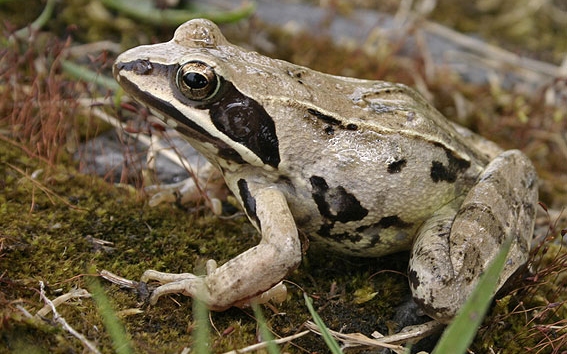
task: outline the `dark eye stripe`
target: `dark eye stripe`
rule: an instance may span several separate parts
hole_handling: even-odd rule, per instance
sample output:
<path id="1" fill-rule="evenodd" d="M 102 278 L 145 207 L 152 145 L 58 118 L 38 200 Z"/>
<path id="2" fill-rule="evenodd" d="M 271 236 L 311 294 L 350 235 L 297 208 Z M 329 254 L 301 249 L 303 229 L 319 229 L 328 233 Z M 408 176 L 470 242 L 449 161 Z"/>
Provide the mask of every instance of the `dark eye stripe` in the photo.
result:
<path id="1" fill-rule="evenodd" d="M 168 102 L 157 98 L 147 91 L 143 91 L 127 80 L 121 80 L 121 85 L 129 92 L 134 92 L 137 99 L 156 110 L 173 119 L 178 123 L 176 130 L 186 136 L 200 141 L 204 143 L 209 143 L 217 148 L 218 152 L 218 156 L 226 160 L 233 161 L 240 164 L 246 163 L 239 153 L 222 140 L 213 136 L 206 130 L 188 118 L 174 106 Z"/>
<path id="2" fill-rule="evenodd" d="M 227 81 L 223 81 L 219 99 L 209 104 L 196 108 L 203 109 L 209 109 L 210 115 L 213 123 L 217 129 L 225 134 L 233 140 L 245 146 L 261 159 L 263 163 L 271 166 L 277 168 L 280 162 L 279 143 L 276 133 L 275 123 L 272 118 L 258 102 L 251 98 L 246 96 L 236 89 L 234 85 Z"/>

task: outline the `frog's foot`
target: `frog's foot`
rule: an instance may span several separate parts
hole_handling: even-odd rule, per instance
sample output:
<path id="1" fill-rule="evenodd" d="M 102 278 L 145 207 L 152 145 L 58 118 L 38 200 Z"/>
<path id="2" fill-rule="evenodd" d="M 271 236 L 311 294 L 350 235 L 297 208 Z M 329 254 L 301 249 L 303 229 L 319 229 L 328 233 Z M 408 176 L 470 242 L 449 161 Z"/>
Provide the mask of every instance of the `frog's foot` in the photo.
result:
<path id="1" fill-rule="evenodd" d="M 177 274 L 173 273 L 165 273 L 152 270 L 146 270 L 141 277 L 141 282 L 146 283 L 150 281 L 157 281 L 164 284 L 153 290 L 149 300 L 150 304 L 155 305 L 160 297 L 169 294 L 182 294 L 188 296 L 196 296 L 196 294 L 203 294 L 200 296 L 205 296 L 207 293 L 205 289 L 204 277 L 195 275 L 191 273 L 181 273 Z"/>
<path id="2" fill-rule="evenodd" d="M 230 260 L 217 268 L 215 261 L 208 261 L 207 266 L 207 276 L 200 277 L 190 273 L 180 274 L 161 273 L 152 270 L 146 271 L 142 277 L 142 283 L 153 279 L 166 283 L 155 290 L 150 299 L 151 303 L 155 303 L 160 296 L 171 293 L 179 293 L 200 299 L 211 310 L 221 311 L 232 306 L 240 306 L 250 302 L 258 296 L 280 283 L 289 272 L 297 267 L 301 260 L 301 245 L 296 225 L 284 195 L 279 189 L 258 187 L 253 183 L 241 183 L 241 195 L 246 195 L 247 203 L 246 211 L 251 219 L 261 225 L 262 239 L 259 244 Z"/>
<path id="3" fill-rule="evenodd" d="M 152 270 L 145 271 L 141 278 L 141 282 L 146 283 L 149 281 L 158 281 L 164 284 L 155 289 L 152 293 L 149 300 L 150 304 L 155 305 L 161 296 L 169 294 L 181 294 L 199 299 L 203 302 L 212 310 L 223 311 L 227 306 L 219 306 L 216 297 L 207 287 L 207 277 L 213 275 L 217 268 L 217 263 L 213 260 L 207 261 L 207 276 L 197 276 L 191 273 L 165 273 Z M 279 282 L 278 284 L 256 296 L 235 301 L 235 302 L 228 306 L 243 307 L 248 307 L 253 303 L 262 304 L 272 300 L 279 303 L 283 302 L 287 296 L 287 290 L 283 282 Z"/>
<path id="4" fill-rule="evenodd" d="M 173 203 L 185 204 L 189 202 L 196 202 L 204 200 L 206 205 L 218 216 L 222 211 L 222 205 L 221 200 L 226 199 L 227 193 L 227 189 L 219 170 L 206 160 L 196 151 L 192 149 L 187 153 L 188 159 L 175 150 L 166 148 L 155 138 L 148 153 L 148 168 L 152 170 L 156 169 L 157 158 L 158 152 L 185 169 L 192 176 L 180 182 L 162 185 L 150 185 L 145 188 L 145 192 L 151 195 L 149 202 L 149 206 L 155 206 L 164 202 Z"/>
<path id="5" fill-rule="evenodd" d="M 534 169 L 527 157 L 517 150 L 511 150 L 501 154 L 490 163 L 461 203 L 458 200 L 440 210 L 420 228 L 415 240 L 409 266 L 409 278 L 414 298 L 428 315 L 444 323 L 449 322 L 465 301 L 475 286 L 478 278 L 498 253 L 504 241 L 509 237 L 513 238 L 505 267 L 499 279 L 498 288 L 527 260 L 531 238 L 533 233 L 535 210 L 537 203 L 537 177 Z"/>

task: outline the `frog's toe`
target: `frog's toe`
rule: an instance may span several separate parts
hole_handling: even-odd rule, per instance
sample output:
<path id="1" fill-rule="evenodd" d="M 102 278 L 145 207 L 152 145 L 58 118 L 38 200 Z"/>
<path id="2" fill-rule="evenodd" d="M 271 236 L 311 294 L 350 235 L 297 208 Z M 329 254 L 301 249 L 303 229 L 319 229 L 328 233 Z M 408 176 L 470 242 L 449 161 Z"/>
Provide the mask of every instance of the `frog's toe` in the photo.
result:
<path id="1" fill-rule="evenodd" d="M 150 281 L 157 281 L 161 283 L 167 283 L 176 282 L 188 279 L 198 278 L 199 277 L 191 273 L 169 273 L 161 272 L 154 270 L 146 270 L 142 275 L 140 281 L 146 283 Z"/>
<path id="2" fill-rule="evenodd" d="M 181 294 L 195 298 L 198 298 L 206 303 L 208 307 L 211 303 L 210 298 L 202 277 L 193 276 L 189 278 L 168 283 L 160 286 L 153 291 L 149 300 L 150 304 L 155 305 L 161 296 L 169 294 Z"/>
<path id="3" fill-rule="evenodd" d="M 287 288 L 283 282 L 279 282 L 279 283 L 275 285 L 271 288 L 257 296 L 248 301 L 250 303 L 263 304 L 272 301 L 277 303 L 281 303 L 285 301 L 287 297 Z"/>
<path id="4" fill-rule="evenodd" d="M 150 304 L 155 305 L 160 297 L 167 294 L 181 294 L 193 297 L 198 296 L 198 294 L 204 291 L 204 278 L 195 275 L 191 273 L 166 273 L 153 270 L 146 270 L 141 277 L 141 284 L 145 284 L 151 281 L 156 281 L 162 284 L 153 291 L 149 299 Z"/>

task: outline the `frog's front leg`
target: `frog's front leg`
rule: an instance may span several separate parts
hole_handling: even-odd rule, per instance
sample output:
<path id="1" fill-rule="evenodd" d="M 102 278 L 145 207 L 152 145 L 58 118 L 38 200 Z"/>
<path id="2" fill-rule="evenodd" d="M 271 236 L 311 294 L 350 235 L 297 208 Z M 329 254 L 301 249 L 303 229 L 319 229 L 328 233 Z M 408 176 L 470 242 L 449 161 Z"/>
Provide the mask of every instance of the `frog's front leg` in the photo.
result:
<path id="1" fill-rule="evenodd" d="M 283 194 L 275 188 L 263 188 L 255 191 L 249 198 L 248 203 L 254 203 L 256 216 L 262 232 L 262 239 L 259 244 L 225 263 L 220 267 L 208 265 L 208 274 L 204 276 L 196 276 L 190 273 L 178 274 L 172 274 L 156 272 L 152 270 L 146 271 L 142 277 L 143 282 L 153 279 L 167 283 L 155 289 L 150 299 L 150 303 L 155 303 L 160 296 L 171 293 L 179 293 L 200 299 L 212 310 L 221 311 L 236 305 L 240 305 L 270 289 L 284 278 L 289 272 L 297 267 L 301 260 L 301 247 L 297 229 L 293 217 Z"/>
<path id="2" fill-rule="evenodd" d="M 490 163 L 461 203 L 457 200 L 439 211 L 421 227 L 415 240 L 409 266 L 409 278 L 414 298 L 429 316 L 445 323 L 450 321 L 476 285 L 478 278 L 498 253 L 503 242 L 508 236 L 513 239 L 504 270 L 500 276 L 498 288 L 527 260 L 534 226 L 535 212 L 537 201 L 537 177 L 533 166 L 527 157 L 517 150 L 511 150 L 501 154 Z"/>

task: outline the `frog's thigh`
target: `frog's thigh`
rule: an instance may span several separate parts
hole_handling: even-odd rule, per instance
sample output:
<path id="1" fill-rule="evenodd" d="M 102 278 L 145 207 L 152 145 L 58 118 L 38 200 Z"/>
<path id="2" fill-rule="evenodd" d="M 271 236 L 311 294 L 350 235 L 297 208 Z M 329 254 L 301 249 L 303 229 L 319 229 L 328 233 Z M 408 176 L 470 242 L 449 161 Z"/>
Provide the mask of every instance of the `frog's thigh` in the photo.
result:
<path id="1" fill-rule="evenodd" d="M 447 323 L 462 305 L 476 284 L 477 279 L 496 255 L 505 239 L 510 235 L 513 241 L 504 270 L 499 279 L 499 288 L 517 268 L 526 262 L 533 232 L 535 209 L 537 201 L 537 177 L 533 166 L 527 157 L 517 150 L 510 150 L 501 154 L 490 163 L 459 207 L 459 201 L 442 209 L 422 226 L 415 241 L 409 267 L 409 276 L 414 298 L 430 316 Z"/>
<path id="2" fill-rule="evenodd" d="M 206 304 L 211 310 L 223 310 L 235 305 L 245 304 L 248 300 L 268 290 L 283 279 L 289 271 L 297 267 L 301 260 L 301 248 L 297 230 L 293 217 L 283 194 L 276 189 L 267 188 L 256 191 L 251 197 L 255 202 L 257 218 L 261 226 L 262 234 L 262 240 L 258 245 L 230 260 L 218 268 L 211 266 L 206 277 L 198 277 L 188 273 L 178 275 L 148 271 L 143 276 L 141 280 L 158 279 L 169 283 L 157 288 L 152 295 L 150 301 L 154 304 L 159 296 L 171 293 L 181 293 L 185 295 L 198 298 Z"/>

